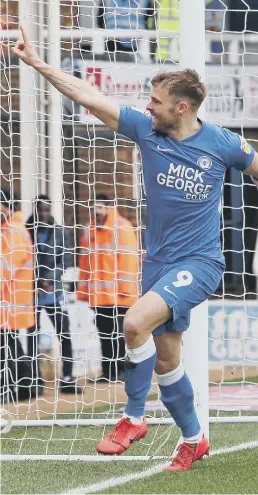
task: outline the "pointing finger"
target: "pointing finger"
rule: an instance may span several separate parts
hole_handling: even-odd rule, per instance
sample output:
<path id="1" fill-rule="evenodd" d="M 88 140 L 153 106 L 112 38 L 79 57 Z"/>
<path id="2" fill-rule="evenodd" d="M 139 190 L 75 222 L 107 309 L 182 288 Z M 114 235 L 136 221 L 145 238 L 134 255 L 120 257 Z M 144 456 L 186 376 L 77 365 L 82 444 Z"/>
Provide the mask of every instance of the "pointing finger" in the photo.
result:
<path id="1" fill-rule="evenodd" d="M 29 39 L 28 35 L 23 26 L 20 26 L 20 28 L 24 42 L 25 44 L 29 44 Z"/>

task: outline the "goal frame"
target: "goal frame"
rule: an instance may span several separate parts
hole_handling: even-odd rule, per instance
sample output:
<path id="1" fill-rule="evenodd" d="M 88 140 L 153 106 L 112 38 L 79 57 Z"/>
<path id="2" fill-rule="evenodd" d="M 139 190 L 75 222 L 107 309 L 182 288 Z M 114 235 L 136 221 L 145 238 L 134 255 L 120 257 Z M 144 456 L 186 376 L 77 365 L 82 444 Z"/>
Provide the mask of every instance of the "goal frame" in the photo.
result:
<path id="1" fill-rule="evenodd" d="M 258 422 L 258 416 L 221 416 L 209 417 L 208 387 L 209 383 L 208 374 L 208 301 L 193 310 L 190 329 L 185 335 L 183 349 L 185 367 L 190 377 L 197 400 L 197 409 L 203 431 L 209 436 L 209 424 L 220 423 L 241 423 Z M 31 151 L 37 149 L 37 134 L 33 128 L 36 107 L 43 113 L 45 103 L 41 98 L 33 100 L 31 96 L 33 92 L 32 80 L 42 89 L 42 80 L 35 75 L 31 76 L 31 71 L 21 63 L 20 70 L 21 134 L 21 168 L 22 180 L 21 189 L 22 203 L 25 207 L 25 214 L 27 214 L 26 208 L 31 206 L 31 201 L 35 195 L 36 185 L 31 185 L 31 175 L 36 177 L 39 170 L 42 183 L 44 182 L 44 160 L 40 161 L 38 155 L 34 155 Z M 205 59 L 206 55 L 205 38 L 204 0 L 180 0 L 180 68 L 195 68 L 205 83 Z M 63 224 L 62 197 L 62 175 L 61 130 L 62 126 L 61 117 L 61 103 L 60 96 L 55 89 L 49 85 L 50 123 L 48 134 L 50 153 L 50 171 L 51 179 L 50 196 L 53 203 L 54 216 Z M 51 45 L 49 63 L 60 67 L 60 38 L 77 39 L 81 37 L 81 33 L 76 30 L 60 30 L 59 16 L 59 0 L 51 0 L 52 15 L 49 16 L 49 25 L 46 30 L 34 29 L 30 20 L 34 18 L 37 2 L 32 2 L 25 0 L 19 0 L 20 20 L 27 19 L 24 23 L 33 41 L 41 42 L 45 37 Z M 61 426 L 103 426 L 116 424 L 117 419 L 99 419 L 83 420 L 79 419 L 51 420 L 42 419 L 34 420 L 10 420 L 2 418 L 0 426 L 7 431 L 13 427 L 27 427 L 42 426 L 46 427 Z M 11 460 L 46 459 L 75 460 L 79 457 L 83 460 L 109 460 L 98 456 L 24 456 L 6 455 L 1 457 L 2 461 Z M 118 460 L 137 460 L 162 459 L 162 456 L 127 456 Z M 148 420 L 148 424 L 173 424 L 173 420 L 168 418 L 153 418 Z M 100 52 L 104 34 L 95 29 L 89 34 L 96 37 Z M 143 40 L 150 39 L 156 32 L 140 33 Z M 45 141 L 41 141 L 40 146 L 41 151 L 40 156 L 44 158 L 44 151 Z M 205 109 L 203 104 L 199 113 L 200 118 L 205 118 Z M 20 33 L 12 31 L 9 36 L 18 37 Z M 165 36 L 169 32 L 160 32 Z M 126 36 L 126 29 L 121 33 Z M 28 14 L 28 5 L 31 10 Z M 43 132 L 38 133 L 43 136 Z"/>

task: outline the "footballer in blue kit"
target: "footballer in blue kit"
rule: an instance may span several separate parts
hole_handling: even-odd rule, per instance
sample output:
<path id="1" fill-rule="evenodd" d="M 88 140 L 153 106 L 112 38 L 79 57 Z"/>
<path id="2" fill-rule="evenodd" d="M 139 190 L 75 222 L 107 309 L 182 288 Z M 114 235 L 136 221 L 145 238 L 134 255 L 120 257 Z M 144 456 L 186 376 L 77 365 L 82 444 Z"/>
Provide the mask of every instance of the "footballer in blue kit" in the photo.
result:
<path id="1" fill-rule="evenodd" d="M 122 107 L 120 113 L 118 131 L 136 142 L 140 147 L 142 157 L 143 173 L 148 212 L 148 223 L 146 235 L 146 255 L 143 266 L 142 287 L 144 294 L 151 290 L 160 294 L 172 311 L 171 318 L 152 332 L 153 336 L 168 331 L 182 332 L 188 328 L 190 319 L 190 310 L 213 294 L 219 285 L 224 268 L 224 258 L 221 252 L 220 241 L 220 210 L 222 189 L 226 168 L 233 166 L 242 172 L 251 165 L 255 151 L 242 137 L 228 130 L 200 121 L 200 129 L 193 135 L 180 141 L 156 131 L 152 124 L 152 119 L 129 107 Z"/>
<path id="2" fill-rule="evenodd" d="M 219 285 L 224 268 L 224 260 L 220 245 L 220 220 L 221 198 L 226 168 L 232 167 L 251 176 L 252 181 L 258 187 L 258 155 L 242 136 L 199 120 L 196 113 L 207 95 L 207 88 L 194 70 L 160 73 L 152 79 L 152 89 L 147 109 L 150 115 L 145 115 L 129 107 L 120 107 L 85 81 L 64 73 L 41 60 L 29 40 L 26 31 L 21 27 L 23 40 L 18 42 L 11 51 L 25 63 L 33 67 L 65 96 L 85 107 L 110 128 L 137 143 L 141 152 L 148 213 L 148 223 L 146 235 L 146 255 L 143 265 L 142 297 L 127 311 L 124 321 L 124 333 L 126 344 L 125 371 L 125 389 L 128 399 L 123 416 L 106 438 L 99 441 L 96 447 L 97 451 L 104 454 L 121 454 L 146 435 L 148 430 L 144 410 L 154 370 L 157 376 L 161 400 L 182 432 L 183 441 L 167 471 L 189 470 L 193 463 L 209 453 L 210 444 L 204 435 L 195 410 L 193 389 L 182 362 L 182 336 L 189 326 L 191 309 L 212 295 Z"/>

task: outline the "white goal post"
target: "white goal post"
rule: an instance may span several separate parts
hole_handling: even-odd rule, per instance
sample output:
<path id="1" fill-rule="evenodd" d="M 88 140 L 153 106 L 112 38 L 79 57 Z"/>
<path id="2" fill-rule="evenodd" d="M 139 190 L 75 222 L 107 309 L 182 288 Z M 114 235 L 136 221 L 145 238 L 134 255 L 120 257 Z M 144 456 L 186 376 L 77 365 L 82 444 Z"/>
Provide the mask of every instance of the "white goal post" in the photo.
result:
<path id="1" fill-rule="evenodd" d="M 191 311 L 191 320 L 190 327 L 183 338 L 184 364 L 192 384 L 198 413 L 201 426 L 208 439 L 209 437 L 209 409 L 208 378 L 208 301 L 206 301 Z M 180 68 L 183 69 L 187 68 L 196 69 L 204 82 L 206 81 L 205 66 L 205 7 L 204 0 L 195 0 L 190 3 L 186 1 L 180 1 Z M 203 104 L 199 111 L 199 117 L 205 120 L 205 105 Z M 195 20 L 194 24 L 192 21 L 193 17 Z"/>
<path id="2" fill-rule="evenodd" d="M 104 192 L 105 188 L 114 187 L 114 205 L 121 204 L 128 216 L 132 219 L 131 208 L 143 209 L 143 198 L 141 192 L 136 198 L 131 194 L 132 184 L 140 186 L 141 178 L 135 163 L 128 163 L 128 156 L 118 158 L 118 148 L 131 145 L 111 136 L 97 120 L 72 106 L 70 115 L 65 115 L 62 100 L 53 87 L 47 85 L 37 73 L 21 63 L 19 68 L 20 114 L 19 143 L 20 151 L 19 162 L 21 205 L 26 219 L 31 212 L 32 200 L 39 194 L 48 192 L 53 204 L 52 213 L 59 224 L 66 225 L 64 190 L 73 190 L 73 210 L 80 209 L 79 219 L 91 216 L 92 207 L 91 200 L 95 198 L 96 188 Z M 181 68 L 195 68 L 204 81 L 211 80 L 215 84 L 218 80 L 223 96 L 228 87 L 223 81 L 234 77 L 243 78 L 243 92 L 246 91 L 246 75 L 253 78 L 253 93 L 248 92 L 243 112 L 248 112 L 251 97 L 258 98 L 257 74 L 252 67 L 247 69 L 244 64 L 238 70 L 233 64 L 238 62 L 243 37 L 227 32 L 205 32 L 205 0 L 180 0 L 180 31 L 172 33 L 155 29 L 144 30 L 115 29 L 115 38 L 139 38 L 139 57 L 133 61 L 100 60 L 104 51 L 108 29 L 74 27 L 72 22 L 64 27 L 63 20 L 68 11 L 60 18 L 60 6 L 64 8 L 64 2 L 57 0 L 19 0 L 19 22 L 24 24 L 40 55 L 56 66 L 63 64 L 64 70 L 80 72 L 81 76 L 86 78 L 89 65 L 94 83 L 103 91 L 101 84 L 97 80 L 99 71 L 108 74 L 109 81 L 113 82 L 114 91 L 110 90 L 109 96 L 117 98 L 119 103 L 128 102 L 143 108 L 146 103 L 146 95 L 135 97 L 136 88 L 162 68 L 159 60 L 150 60 L 149 43 L 155 38 L 170 37 L 170 52 L 174 57 L 174 63 L 164 64 L 164 70 L 177 70 Z M 108 384 L 104 389 L 95 384 L 87 385 L 84 400 L 77 397 L 62 399 L 65 408 L 59 412 L 59 396 L 54 378 L 49 386 L 52 395 L 34 402 L 30 398 L 30 406 L 2 404 L 1 428 L 4 435 L 10 434 L 14 428 L 24 428 L 24 439 L 29 427 L 92 427 L 99 426 L 100 437 L 107 426 L 115 424 L 120 416 L 125 399 L 121 391 L 123 386 Z M 190 330 L 184 335 L 183 348 L 184 364 L 193 385 L 199 419 L 205 434 L 209 436 L 209 424 L 233 422 L 258 422 L 258 415 L 252 413 L 244 414 L 243 399 L 239 396 L 239 408 L 234 411 L 229 407 L 227 415 L 219 413 L 224 410 L 219 399 L 216 414 L 209 417 L 209 321 L 214 317 L 209 315 L 207 301 L 192 311 Z M 96 374 L 99 370 L 101 357 L 97 328 L 93 323 L 90 310 L 75 317 L 76 303 L 71 298 L 67 305 L 73 334 L 73 346 L 78 345 L 78 376 L 86 382 L 90 365 Z M 1 171 L 1 187 L 8 183 L 16 188 L 15 134 L 14 130 L 10 135 L 10 175 Z M 168 426 L 173 424 L 172 419 L 159 409 L 159 400 L 154 398 L 150 403 L 151 413 L 147 423 L 155 425 Z M 212 45 L 213 41 L 222 43 L 223 52 L 229 50 L 228 63 L 232 63 L 230 70 L 222 63 L 215 68 L 206 64 L 212 60 Z M 251 383 L 245 373 L 245 368 L 249 366 L 256 372 L 258 368 L 258 358 L 253 350 L 254 359 L 246 357 L 244 349 L 242 356 L 242 364 L 236 374 L 240 387 Z M 245 126 L 257 129 L 258 123 L 254 112 L 240 114 L 236 108 L 236 115 L 232 116 L 233 126 L 243 131 Z M 110 181 L 110 167 L 104 173 L 100 166 L 104 156 L 97 154 L 98 149 L 105 146 L 114 148 L 114 167 Z M 253 321 L 251 337 L 248 328 L 238 339 L 227 332 L 225 340 L 241 340 L 242 344 L 249 338 L 258 349 L 258 327 Z M 45 455 L 24 454 L 19 450 L 19 454 L 3 454 L 1 460 L 53 459 L 47 450 Z M 117 83 L 119 75 L 123 70 L 126 74 L 129 95 L 120 95 Z M 11 29 L 7 27 L 2 33 L 3 41 L 14 41 L 20 37 L 17 27 Z M 77 148 L 82 148 L 88 146 L 89 164 L 85 169 L 76 163 L 85 164 L 85 154 L 81 159 L 76 156 Z M 56 375 L 60 366 L 59 347 L 52 330 L 51 339 L 56 342 L 55 355 L 48 359 L 54 359 Z M 228 384 L 228 375 L 215 369 L 216 378 L 210 381 L 223 387 L 224 380 Z M 83 226 L 81 221 L 69 227 L 77 249 L 78 233 Z M 1 69 L 6 78 L 10 76 L 11 56 L 9 50 L 5 56 L 10 62 L 9 67 L 4 61 Z M 241 359 L 225 357 L 229 370 L 236 370 Z M 246 320 L 255 318 L 255 311 L 243 302 Z M 203 119 L 211 115 L 210 107 L 202 105 L 199 115 Z M 84 52 L 81 46 L 90 44 L 92 56 L 83 61 Z M 79 456 L 81 460 L 108 460 L 92 454 Z M 258 43 L 258 34 L 246 34 L 246 40 L 252 44 Z M 223 215 L 222 235 L 230 227 L 240 232 L 239 225 L 229 227 Z M 150 455 L 125 456 L 125 460 L 150 459 Z M 57 455 L 53 458 L 75 460 L 74 454 Z M 131 178 L 119 190 L 122 174 Z M 222 309 L 227 305 L 224 285 L 222 287 Z M 241 206 L 233 204 L 232 209 L 244 211 L 243 192 Z M 243 95 L 237 93 L 228 97 L 242 102 Z M 78 196 L 83 187 L 89 187 L 89 194 Z M 225 311 L 220 317 L 222 327 L 228 317 Z M 135 229 L 140 240 L 142 226 L 137 224 Z M 8 120 L 12 120 L 12 106 L 10 97 Z M 67 159 L 64 155 L 65 145 L 72 151 Z M 230 127 L 228 122 L 224 123 L 221 102 L 221 124 Z M 211 102 L 217 102 L 221 97 L 215 93 Z M 221 335 L 210 338 L 224 340 L 223 329 Z M 71 130 L 67 137 L 64 127 L 69 125 Z M 244 181 L 235 186 L 243 191 Z M 159 449 L 152 458 L 161 458 Z M 61 62 L 61 51 L 68 53 Z M 105 410 L 94 410 L 105 403 Z M 244 240 L 245 220 L 241 228 Z M 110 157 L 107 152 L 106 163 L 110 165 Z M 124 172 L 119 169 L 120 163 L 125 165 Z M 75 2 L 71 1 L 69 5 L 72 12 Z M 88 330 L 84 331 L 83 326 L 87 320 Z M 243 278 L 246 264 L 243 260 Z M 10 82 L 9 93 L 14 90 Z M 180 53 L 175 53 L 180 43 Z M 1 102 L 1 112 L 6 111 Z M 75 147 L 74 136 L 79 142 Z M 152 391 L 157 395 L 155 384 Z M 146 453 L 151 446 L 146 444 Z M 82 124 L 79 132 L 77 124 Z M 257 144 L 257 139 L 253 138 L 253 143 Z M 235 371 L 230 371 L 235 379 Z M 244 257 L 244 246 L 241 251 Z"/>

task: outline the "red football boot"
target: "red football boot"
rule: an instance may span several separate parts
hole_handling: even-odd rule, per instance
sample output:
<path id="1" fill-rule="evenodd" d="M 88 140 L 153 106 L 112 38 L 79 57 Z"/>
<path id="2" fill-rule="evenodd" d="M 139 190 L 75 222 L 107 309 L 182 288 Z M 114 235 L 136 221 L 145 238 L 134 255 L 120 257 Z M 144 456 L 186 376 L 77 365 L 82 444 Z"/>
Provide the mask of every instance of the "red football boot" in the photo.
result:
<path id="1" fill-rule="evenodd" d="M 97 451 L 103 454 L 108 454 L 112 455 L 116 454 L 120 454 L 126 451 L 130 447 L 132 443 L 141 439 L 147 434 L 148 428 L 145 417 L 140 425 L 133 424 L 130 420 L 126 418 L 122 418 L 116 425 L 106 438 L 101 440 L 96 446 Z"/>
<path id="2" fill-rule="evenodd" d="M 164 469 L 164 471 L 172 471 L 189 470 L 194 462 L 202 459 L 204 455 L 209 455 L 210 444 L 209 444 L 207 439 L 204 435 L 197 444 L 192 444 L 184 442 L 177 448 L 178 452 L 176 456 L 172 461 L 171 465 Z"/>

